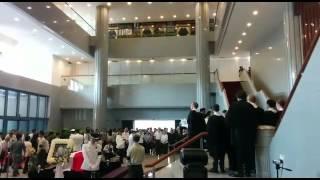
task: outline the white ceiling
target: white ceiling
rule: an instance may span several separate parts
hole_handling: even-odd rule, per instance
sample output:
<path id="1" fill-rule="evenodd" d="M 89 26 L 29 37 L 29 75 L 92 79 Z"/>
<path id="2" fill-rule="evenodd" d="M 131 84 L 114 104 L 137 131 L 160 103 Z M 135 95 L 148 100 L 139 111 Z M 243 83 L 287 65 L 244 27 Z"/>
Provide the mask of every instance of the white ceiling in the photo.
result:
<path id="1" fill-rule="evenodd" d="M 195 10 L 195 6 L 196 2 L 152 2 L 152 4 L 148 4 L 148 2 L 133 2 L 130 6 L 125 2 L 111 2 L 109 17 L 113 19 L 108 22 L 110 23 L 121 23 L 144 22 L 158 22 L 165 21 L 188 20 L 194 20 Z M 54 2 L 54 4 L 72 19 L 73 19 L 85 30 L 90 34 L 94 34 L 95 24 L 96 10 L 96 6 L 101 5 L 106 5 L 106 2 Z M 216 12 L 218 2 L 209 2 L 209 9 L 210 17 L 214 19 L 213 13 Z M 188 13 L 190 16 L 188 19 L 186 16 Z M 151 19 L 146 18 L 150 15 Z M 172 17 L 176 14 L 176 18 Z M 159 18 L 163 15 L 163 19 Z M 138 17 L 137 21 L 134 17 Z M 125 17 L 125 20 L 121 19 Z"/>
<path id="2" fill-rule="evenodd" d="M 226 34 L 223 41 L 219 57 L 241 56 L 249 54 L 250 50 L 254 48 L 257 44 L 264 40 L 266 36 L 270 34 L 277 26 L 281 26 L 283 21 L 284 3 L 282 2 L 236 2 L 235 6 L 232 13 L 227 30 Z M 258 15 L 255 16 L 252 14 L 254 10 L 258 10 Z M 248 28 L 246 25 L 248 22 L 252 22 L 252 26 Z M 242 36 L 242 32 L 246 32 L 247 36 Z M 235 51 L 235 46 L 239 46 L 239 50 Z M 238 43 L 239 40 L 243 40 L 241 44 Z M 232 55 L 232 52 L 236 52 L 236 55 Z"/>
<path id="3" fill-rule="evenodd" d="M 87 54 L 82 53 L 75 48 L 71 46 L 57 36 L 51 32 L 44 26 L 39 22 L 34 19 L 19 9 L 14 6 L 4 2 L 0 2 L 0 10 L 1 14 L 0 19 L 0 42 L 8 46 L 14 46 L 20 42 L 28 41 L 29 42 L 35 42 L 35 44 L 41 44 L 41 46 L 46 48 L 52 55 L 68 61 L 92 61 L 92 58 Z M 34 47 L 35 52 L 38 47 Z"/>

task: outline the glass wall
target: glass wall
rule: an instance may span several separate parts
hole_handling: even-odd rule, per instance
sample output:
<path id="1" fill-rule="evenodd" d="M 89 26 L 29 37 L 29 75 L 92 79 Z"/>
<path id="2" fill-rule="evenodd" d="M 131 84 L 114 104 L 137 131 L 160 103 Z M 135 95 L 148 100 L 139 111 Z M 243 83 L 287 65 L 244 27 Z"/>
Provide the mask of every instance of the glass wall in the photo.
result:
<path id="1" fill-rule="evenodd" d="M 11 89 L 3 87 L 0 87 L 0 132 L 6 133 L 12 130 L 17 130 L 24 133 L 29 132 L 33 129 L 35 129 L 38 131 L 47 129 L 48 113 L 47 115 L 48 109 L 48 96 L 26 92 L 18 90 Z"/>

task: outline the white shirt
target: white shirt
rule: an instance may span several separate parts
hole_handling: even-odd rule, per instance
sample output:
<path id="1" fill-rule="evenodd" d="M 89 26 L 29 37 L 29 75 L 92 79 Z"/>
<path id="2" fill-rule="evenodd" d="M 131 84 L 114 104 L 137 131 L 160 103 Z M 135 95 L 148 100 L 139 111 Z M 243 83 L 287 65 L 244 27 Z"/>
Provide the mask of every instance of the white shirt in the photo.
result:
<path id="1" fill-rule="evenodd" d="M 143 139 L 144 135 L 143 133 L 141 134 L 140 135 L 139 144 L 142 144 L 143 143 Z"/>
<path id="2" fill-rule="evenodd" d="M 84 144 L 87 144 L 89 142 L 90 138 L 90 134 L 85 133 L 84 136 Z"/>
<path id="3" fill-rule="evenodd" d="M 167 144 L 168 142 L 168 134 L 162 134 L 160 140 L 162 144 Z"/>
<path id="4" fill-rule="evenodd" d="M 82 135 L 78 133 L 76 134 L 71 134 L 69 139 L 72 141 L 73 151 L 80 151 L 81 149 L 81 147 L 83 143 L 83 139 L 84 139 L 83 135 Z"/>
<path id="5" fill-rule="evenodd" d="M 127 155 L 128 156 L 129 156 L 129 152 L 134 142 L 133 141 L 133 135 L 135 134 L 131 133 L 129 136 L 128 142 Z"/>
<path id="6" fill-rule="evenodd" d="M 88 143 L 83 145 L 82 149 L 83 155 L 84 160 L 82 164 L 81 169 L 89 171 L 98 171 L 99 169 L 100 162 L 101 160 L 101 156 L 98 155 L 98 152 L 101 151 L 101 146 L 98 144 L 92 144 L 90 140 Z"/>
<path id="7" fill-rule="evenodd" d="M 125 142 L 122 136 L 121 135 L 117 135 L 116 138 L 116 148 L 119 149 L 124 149 L 125 147 Z"/>
<path id="8" fill-rule="evenodd" d="M 123 132 L 122 135 L 123 139 L 124 139 L 128 141 L 129 137 L 129 132 Z"/>
<path id="9" fill-rule="evenodd" d="M 161 139 L 161 135 L 162 133 L 158 131 L 157 130 L 154 134 L 156 140 L 160 140 Z"/>
<path id="10" fill-rule="evenodd" d="M 274 113 L 277 113 L 277 110 L 273 108 L 270 108 L 270 107 L 266 110 L 269 111 L 270 111 Z"/>

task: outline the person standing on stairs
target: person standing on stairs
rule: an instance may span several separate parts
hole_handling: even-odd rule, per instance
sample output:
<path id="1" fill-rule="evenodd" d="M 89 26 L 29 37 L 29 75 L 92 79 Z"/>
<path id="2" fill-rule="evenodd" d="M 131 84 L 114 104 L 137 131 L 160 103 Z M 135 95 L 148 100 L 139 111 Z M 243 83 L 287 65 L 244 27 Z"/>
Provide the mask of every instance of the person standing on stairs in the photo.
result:
<path id="1" fill-rule="evenodd" d="M 209 117 L 207 125 L 208 137 L 208 147 L 209 153 L 213 158 L 214 159 L 213 164 L 213 168 L 209 170 L 211 172 L 218 173 L 218 162 L 220 167 L 220 172 L 223 173 L 225 172 L 224 166 L 226 139 L 224 129 L 225 131 L 225 122 L 224 117 L 220 114 L 219 110 L 220 110 L 218 103 L 213 106 L 213 115 Z"/>
<path id="2" fill-rule="evenodd" d="M 204 131 L 206 131 L 206 125 L 203 114 L 199 112 L 197 112 L 198 107 L 198 103 L 196 102 L 192 102 L 190 107 L 190 111 L 187 119 L 188 127 L 188 134 L 189 138 L 191 138 Z M 189 146 L 195 148 L 199 148 L 200 146 L 200 140 L 199 140 L 197 141 L 196 141 L 192 144 Z"/>

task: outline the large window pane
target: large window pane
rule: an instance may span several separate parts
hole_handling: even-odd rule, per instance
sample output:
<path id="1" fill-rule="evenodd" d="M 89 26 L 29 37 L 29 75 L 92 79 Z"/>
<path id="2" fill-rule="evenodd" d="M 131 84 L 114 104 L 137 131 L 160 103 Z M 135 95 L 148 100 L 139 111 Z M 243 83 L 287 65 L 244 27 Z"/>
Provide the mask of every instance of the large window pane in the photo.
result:
<path id="1" fill-rule="evenodd" d="M 30 132 L 32 129 L 36 129 L 36 121 L 34 120 L 29 120 L 29 128 Z"/>
<path id="2" fill-rule="evenodd" d="M 0 132 L 3 132 L 3 121 L 4 120 L 0 119 Z"/>
<path id="3" fill-rule="evenodd" d="M 13 91 L 8 91 L 8 99 L 7 112 L 7 116 L 16 116 L 17 99 L 17 92 Z"/>
<path id="4" fill-rule="evenodd" d="M 28 121 L 19 121 L 19 131 L 23 133 L 27 133 L 28 131 Z"/>
<path id="5" fill-rule="evenodd" d="M 37 120 L 37 129 L 38 131 L 43 130 L 43 120 Z"/>
<path id="6" fill-rule="evenodd" d="M 1 89 L 0 90 L 0 116 L 3 116 L 4 115 L 4 111 L 5 99 L 5 90 Z"/>
<path id="7" fill-rule="evenodd" d="M 10 119 L 7 123 L 7 132 L 9 132 L 14 129 L 15 130 L 17 130 L 17 121 L 10 121 Z"/>
<path id="8" fill-rule="evenodd" d="M 27 115 L 27 109 L 28 95 L 23 93 L 20 93 L 19 108 L 19 113 L 20 117 L 26 117 Z"/>
<path id="9" fill-rule="evenodd" d="M 37 107 L 37 96 L 31 95 L 30 96 L 30 102 L 29 117 L 36 117 Z"/>
<path id="10" fill-rule="evenodd" d="M 45 101 L 46 103 L 46 98 L 44 97 L 39 97 L 39 116 L 40 118 L 44 118 L 45 116 L 45 112 L 46 105 Z"/>

